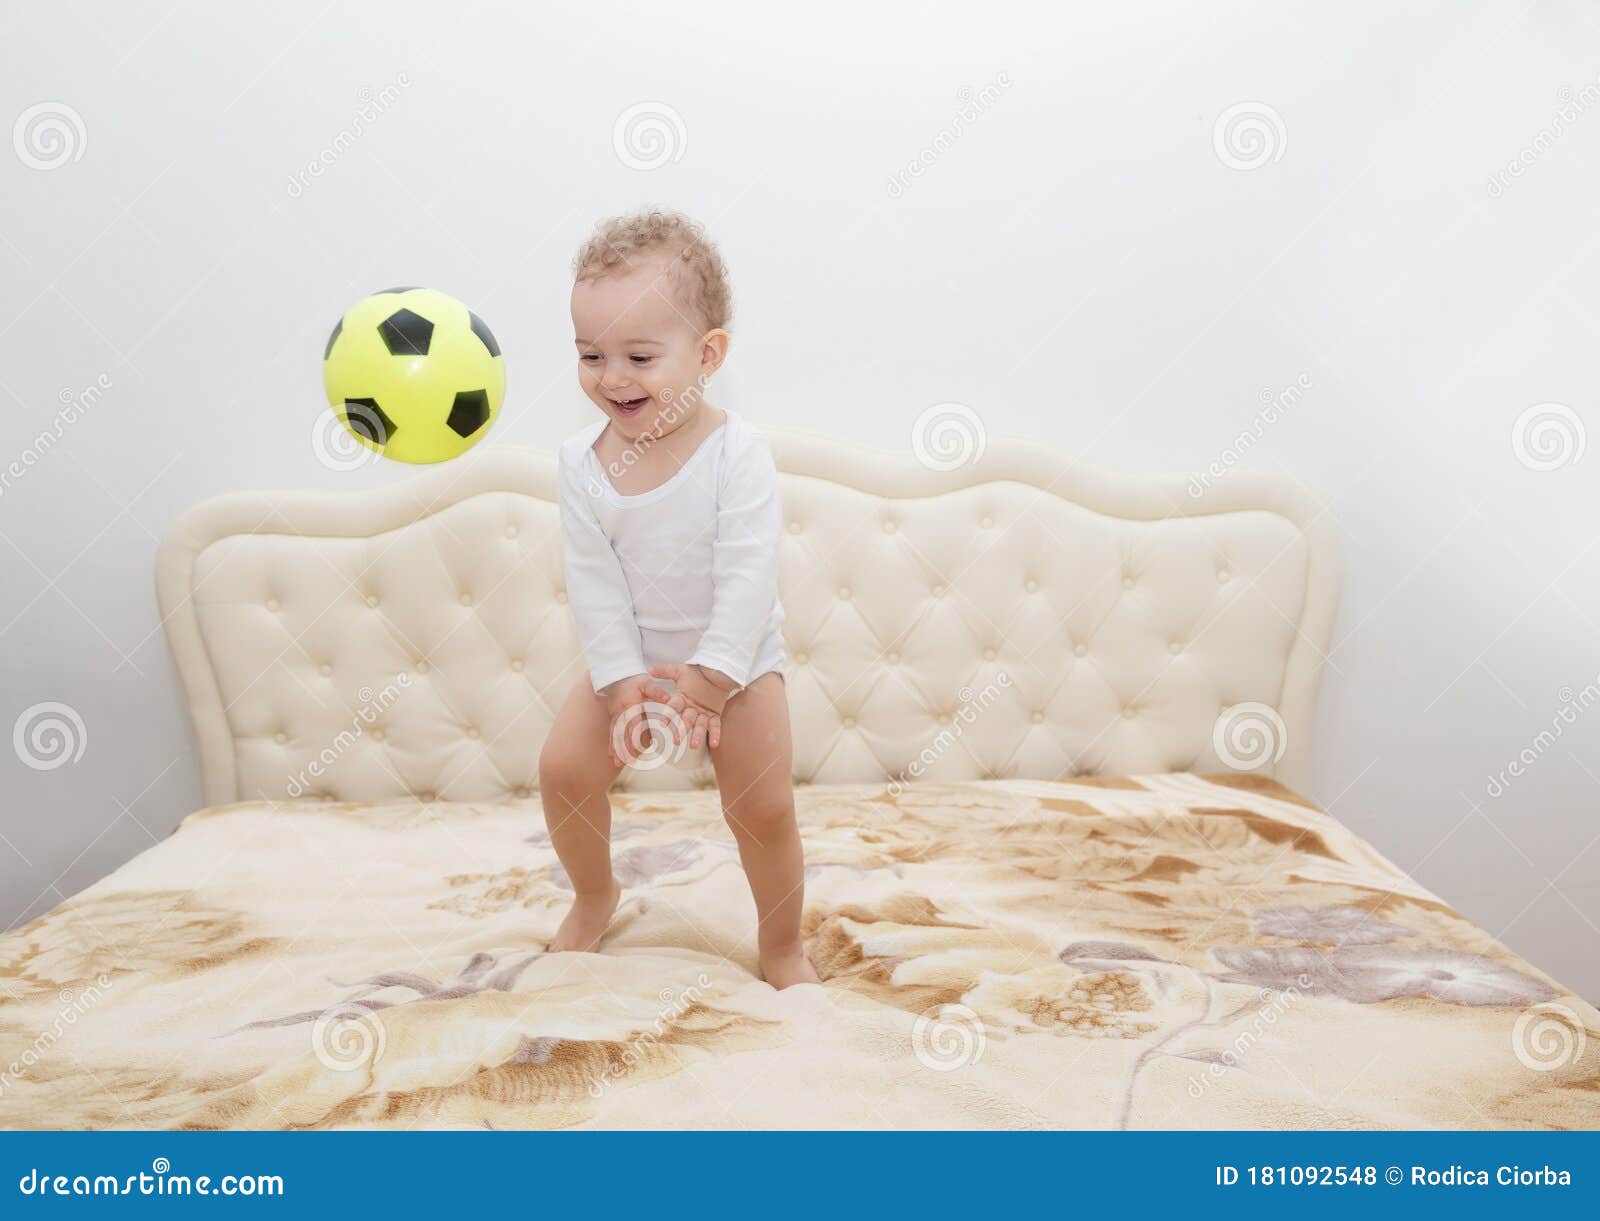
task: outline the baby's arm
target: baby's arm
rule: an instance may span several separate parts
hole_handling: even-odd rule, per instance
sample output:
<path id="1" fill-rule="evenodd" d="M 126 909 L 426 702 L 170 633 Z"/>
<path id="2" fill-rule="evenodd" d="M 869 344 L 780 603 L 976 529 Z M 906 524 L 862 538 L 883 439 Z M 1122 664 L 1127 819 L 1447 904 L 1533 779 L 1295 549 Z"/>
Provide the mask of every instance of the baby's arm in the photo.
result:
<path id="1" fill-rule="evenodd" d="M 737 451 L 731 449 L 721 473 L 713 557 L 713 607 L 710 621 L 688 663 L 653 666 L 650 674 L 675 681 L 677 688 L 670 706 L 682 716 L 692 748 L 720 745 L 721 714 L 727 700 L 749 684 L 756 653 L 764 641 L 777 593 L 777 562 L 782 520 L 777 471 L 764 437 L 752 433 Z"/>
<path id="2" fill-rule="evenodd" d="M 644 701 L 667 702 L 670 694 L 650 679 L 644 662 L 641 637 L 634 615 L 632 600 L 618 557 L 600 525 L 578 472 L 568 465 L 564 450 L 559 463 L 559 503 L 568 596 L 594 691 L 606 699 L 609 721 L 622 730 L 612 734 L 611 756 L 619 766 L 632 760 L 632 744 L 640 737 L 627 722 L 643 715 Z"/>
<path id="3" fill-rule="evenodd" d="M 569 463 L 565 448 L 559 460 L 559 502 L 568 598 L 594 690 L 599 693 L 619 679 L 646 673 L 641 637 L 634 615 L 632 600 L 620 562 L 596 516 L 579 471 Z"/>
<path id="4" fill-rule="evenodd" d="M 778 475 L 766 438 L 752 432 L 738 452 L 729 452 L 718 493 L 716 536 L 713 549 L 713 607 L 710 622 L 688 664 L 707 672 L 705 678 L 731 694 L 749 683 L 756 653 L 764 641 L 777 592 L 778 560 L 782 522 Z"/>

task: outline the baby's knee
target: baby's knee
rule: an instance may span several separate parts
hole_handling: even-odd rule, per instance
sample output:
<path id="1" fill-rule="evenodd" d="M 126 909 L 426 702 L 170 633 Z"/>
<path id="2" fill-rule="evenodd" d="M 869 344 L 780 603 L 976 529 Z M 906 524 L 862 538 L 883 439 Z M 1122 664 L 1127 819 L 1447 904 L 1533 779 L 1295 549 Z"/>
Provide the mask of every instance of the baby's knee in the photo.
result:
<path id="1" fill-rule="evenodd" d="M 610 779 L 597 752 L 574 749 L 570 743 L 559 743 L 550 738 L 542 748 L 539 760 L 539 774 L 541 789 L 546 792 L 562 792 L 571 797 L 575 793 L 582 794 L 590 790 L 602 791 L 608 787 Z"/>
<path id="2" fill-rule="evenodd" d="M 725 819 L 736 835 L 745 834 L 761 841 L 774 832 L 784 830 L 795 821 L 795 809 L 792 795 L 778 795 L 742 799 L 724 807 Z"/>

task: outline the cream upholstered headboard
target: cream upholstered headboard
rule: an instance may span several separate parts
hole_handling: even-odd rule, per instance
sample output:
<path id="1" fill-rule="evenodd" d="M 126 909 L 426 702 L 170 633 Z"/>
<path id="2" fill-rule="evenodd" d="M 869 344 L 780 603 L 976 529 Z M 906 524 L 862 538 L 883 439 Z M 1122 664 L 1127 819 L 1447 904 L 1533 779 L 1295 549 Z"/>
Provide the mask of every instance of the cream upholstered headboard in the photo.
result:
<path id="1" fill-rule="evenodd" d="M 1315 692 L 1337 602 L 1341 566 L 1336 531 L 1321 505 L 1285 479 L 1236 471 L 1205 489 L 1182 478 L 1140 479 L 1087 469 L 1031 443 L 991 438 L 979 457 L 951 471 L 805 433 L 766 430 L 781 474 L 786 531 L 780 565 L 797 783 L 940 780 L 1252 768 L 1300 789 L 1306 783 Z M 158 554 L 158 598 L 194 725 L 205 799 L 501 800 L 535 793 L 540 748 L 565 693 L 586 671 L 565 597 L 553 454 L 499 447 L 373 490 L 231 493 L 182 513 Z M 625 770 L 619 788 L 712 786 L 709 764 Z"/>

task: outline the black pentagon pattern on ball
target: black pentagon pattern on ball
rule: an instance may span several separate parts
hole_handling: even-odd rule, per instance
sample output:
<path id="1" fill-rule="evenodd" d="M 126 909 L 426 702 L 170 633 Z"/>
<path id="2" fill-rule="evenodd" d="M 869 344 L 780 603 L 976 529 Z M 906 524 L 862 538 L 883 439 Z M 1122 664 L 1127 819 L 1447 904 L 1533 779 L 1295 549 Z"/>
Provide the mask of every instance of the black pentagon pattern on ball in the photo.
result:
<path id="1" fill-rule="evenodd" d="M 378 330 L 391 355 L 404 356 L 418 355 L 423 356 L 428 354 L 434 327 L 432 322 L 408 309 L 400 309 L 379 324 Z"/>
<path id="2" fill-rule="evenodd" d="M 469 315 L 471 322 L 471 329 L 484 345 L 491 357 L 500 357 L 501 351 L 496 340 L 489 328 L 479 316 L 469 311 Z"/>
<path id="3" fill-rule="evenodd" d="M 487 391 L 483 390 L 457 392 L 447 422 L 450 428 L 463 438 L 469 437 L 482 428 L 488 419 L 490 410 Z"/>
<path id="4" fill-rule="evenodd" d="M 397 427 L 373 398 L 349 398 L 344 401 L 345 421 L 351 429 L 372 443 L 381 447 L 396 434 Z"/>
<path id="5" fill-rule="evenodd" d="M 334 345 L 342 332 L 342 327 L 343 319 L 341 318 L 334 328 L 326 344 L 324 357 L 325 361 L 329 358 Z"/>

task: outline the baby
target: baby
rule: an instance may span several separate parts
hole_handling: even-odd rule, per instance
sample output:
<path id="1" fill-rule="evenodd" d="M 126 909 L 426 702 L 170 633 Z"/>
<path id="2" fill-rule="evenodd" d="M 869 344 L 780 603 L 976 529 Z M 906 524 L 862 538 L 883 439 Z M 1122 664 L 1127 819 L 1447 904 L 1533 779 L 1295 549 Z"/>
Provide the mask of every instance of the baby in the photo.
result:
<path id="1" fill-rule="evenodd" d="M 728 822 L 756 902 L 760 971 L 774 988 L 819 981 L 802 944 L 803 860 L 791 785 L 792 745 L 786 694 L 777 565 L 782 514 L 776 470 L 765 440 L 740 414 L 707 403 L 704 386 L 729 353 L 730 292 L 723 262 L 698 225 L 677 213 L 652 212 L 605 221 L 577 255 L 571 304 L 581 388 L 604 416 L 564 443 L 559 452 L 559 496 L 568 595 L 587 665 L 558 714 L 540 759 L 541 795 L 552 843 L 574 887 L 575 900 L 549 947 L 553 951 L 595 949 L 619 902 L 621 888 L 611 869 L 609 787 L 623 766 L 637 760 L 648 740 L 645 701 L 664 706 L 673 748 L 708 749 Z"/>

